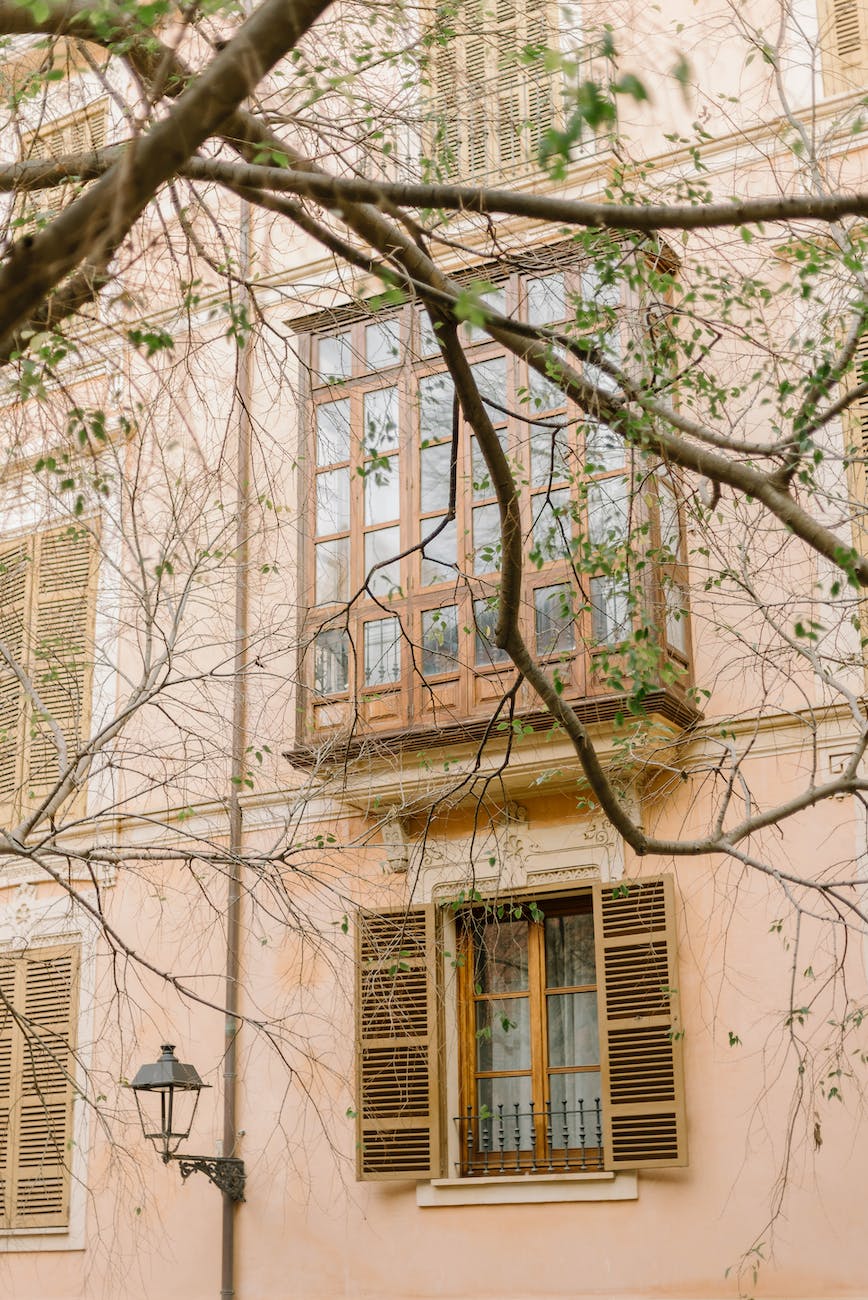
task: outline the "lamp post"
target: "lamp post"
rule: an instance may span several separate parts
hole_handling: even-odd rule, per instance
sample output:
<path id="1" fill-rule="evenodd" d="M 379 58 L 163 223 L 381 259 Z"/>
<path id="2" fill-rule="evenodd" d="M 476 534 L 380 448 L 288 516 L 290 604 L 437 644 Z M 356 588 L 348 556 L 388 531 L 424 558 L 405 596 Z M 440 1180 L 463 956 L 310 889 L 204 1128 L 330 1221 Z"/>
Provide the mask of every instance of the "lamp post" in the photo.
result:
<path id="1" fill-rule="evenodd" d="M 161 1048 L 161 1056 L 155 1063 L 142 1066 L 129 1086 L 133 1090 L 144 1135 L 153 1143 L 163 1162 L 177 1161 L 184 1181 L 195 1171 L 203 1172 L 213 1184 L 234 1201 L 244 1200 L 245 1171 L 243 1162 L 240 1158 L 179 1155 L 178 1148 L 189 1136 L 202 1089 L 209 1086 L 204 1084 L 194 1066 L 179 1062 L 175 1055 L 174 1045 L 164 1044 Z"/>

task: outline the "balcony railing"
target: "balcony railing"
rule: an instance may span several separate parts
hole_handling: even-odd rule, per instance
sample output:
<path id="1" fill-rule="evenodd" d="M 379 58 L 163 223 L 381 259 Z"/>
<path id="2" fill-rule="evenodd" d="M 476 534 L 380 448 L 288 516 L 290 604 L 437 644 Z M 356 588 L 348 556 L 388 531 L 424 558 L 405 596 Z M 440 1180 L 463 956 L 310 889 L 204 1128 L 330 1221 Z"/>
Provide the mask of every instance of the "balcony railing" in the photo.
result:
<path id="1" fill-rule="evenodd" d="M 602 1122 L 600 1098 L 588 1104 L 579 1101 L 576 1110 L 547 1101 L 542 1111 L 530 1103 L 528 1109 L 520 1110 L 520 1104 L 497 1104 L 491 1109 L 475 1110 L 469 1105 L 463 1114 L 455 1117 L 460 1139 L 460 1176 L 488 1176 L 518 1174 L 543 1174 L 591 1172 L 602 1168 Z"/>

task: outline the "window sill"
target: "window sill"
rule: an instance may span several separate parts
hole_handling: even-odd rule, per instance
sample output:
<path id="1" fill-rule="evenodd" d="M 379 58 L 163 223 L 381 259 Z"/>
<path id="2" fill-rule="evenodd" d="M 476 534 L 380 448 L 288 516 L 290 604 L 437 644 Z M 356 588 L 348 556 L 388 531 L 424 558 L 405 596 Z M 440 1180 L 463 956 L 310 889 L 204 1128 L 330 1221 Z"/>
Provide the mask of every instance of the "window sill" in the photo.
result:
<path id="1" fill-rule="evenodd" d="M 417 1184 L 416 1199 L 420 1207 L 549 1203 L 554 1202 L 603 1201 L 634 1200 L 638 1198 L 638 1179 L 636 1173 L 595 1172 L 582 1174 L 543 1174 L 451 1179 L 439 1179 Z"/>
<path id="2" fill-rule="evenodd" d="M 8 1229 L 0 1229 L 0 1255 L 7 1253 L 84 1250 L 84 1242 L 80 1235 L 66 1226 Z"/>

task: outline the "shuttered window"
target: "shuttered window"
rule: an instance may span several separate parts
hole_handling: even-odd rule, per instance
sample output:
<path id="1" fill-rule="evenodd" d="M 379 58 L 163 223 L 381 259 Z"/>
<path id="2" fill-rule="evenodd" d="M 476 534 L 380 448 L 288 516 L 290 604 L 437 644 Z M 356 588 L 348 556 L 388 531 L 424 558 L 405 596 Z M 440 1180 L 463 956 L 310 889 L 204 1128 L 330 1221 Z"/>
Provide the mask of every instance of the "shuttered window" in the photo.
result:
<path id="1" fill-rule="evenodd" d="M 560 73 L 545 68 L 544 59 L 533 52 L 558 48 L 557 9 L 545 0 L 533 0 L 521 7 L 504 0 L 464 0 L 440 43 L 434 46 L 430 66 L 433 134 L 432 149 L 442 172 L 465 182 L 510 172 L 535 161 L 544 133 L 559 122 L 563 92 Z"/>
<path id="2" fill-rule="evenodd" d="M 22 156 L 25 160 L 34 161 L 58 160 L 66 156 L 84 155 L 102 148 L 106 142 L 107 120 L 105 103 L 100 102 L 61 120 L 46 124 L 36 131 L 29 134 L 23 141 Z M 71 197 L 73 182 L 68 182 L 45 190 L 34 191 L 29 204 L 30 211 L 43 218 L 54 219 Z"/>
<path id="3" fill-rule="evenodd" d="M 868 82 L 868 0 L 818 0 L 818 14 L 824 88 L 829 95 L 863 88 Z"/>
<path id="4" fill-rule="evenodd" d="M 442 1068 L 437 979 L 443 955 L 438 952 L 433 910 L 362 916 L 359 927 L 358 1069 L 359 1178 L 428 1178 L 444 1170 L 439 1148 L 447 1069 L 459 1078 L 460 1113 L 451 1117 L 456 1172 L 470 1176 L 565 1173 L 683 1165 L 687 1163 L 681 1035 L 676 968 L 673 883 L 670 877 L 597 885 L 572 897 L 536 900 L 525 897 L 469 910 L 458 922 L 457 1013 L 460 1058 Z"/>
<path id="5" fill-rule="evenodd" d="M 71 526 L 0 545 L 0 815 L 11 818 L 23 807 L 32 805 L 50 791 L 61 773 L 61 741 L 67 745 L 68 757 L 73 754 L 88 726 L 90 713 L 92 623 L 95 604 L 96 550 L 90 532 L 78 526 Z"/>
<path id="6" fill-rule="evenodd" d="M 78 948 L 62 946 L 0 956 L 0 1229 L 60 1227 L 68 1225 L 74 1066 L 74 1029 L 77 1014 Z"/>

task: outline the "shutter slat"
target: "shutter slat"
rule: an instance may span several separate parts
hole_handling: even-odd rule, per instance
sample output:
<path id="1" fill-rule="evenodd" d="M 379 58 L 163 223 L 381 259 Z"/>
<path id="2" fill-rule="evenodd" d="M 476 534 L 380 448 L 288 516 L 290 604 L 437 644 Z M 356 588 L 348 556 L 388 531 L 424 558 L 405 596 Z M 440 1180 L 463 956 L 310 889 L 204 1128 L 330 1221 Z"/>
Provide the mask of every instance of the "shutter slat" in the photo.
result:
<path id="1" fill-rule="evenodd" d="M 603 1094 L 604 1165 L 610 1170 L 687 1164 L 681 1033 L 678 1004 L 673 878 L 659 877 L 627 882 L 597 883 L 594 888 L 594 911 L 601 1052 L 601 1083 Z"/>
<path id="2" fill-rule="evenodd" d="M 357 1112 L 357 1176 L 362 1180 L 435 1177 L 441 1173 L 440 1024 L 439 965 L 436 910 L 431 906 L 399 913 L 358 913 L 356 928 L 357 964 L 356 1044 Z"/>

